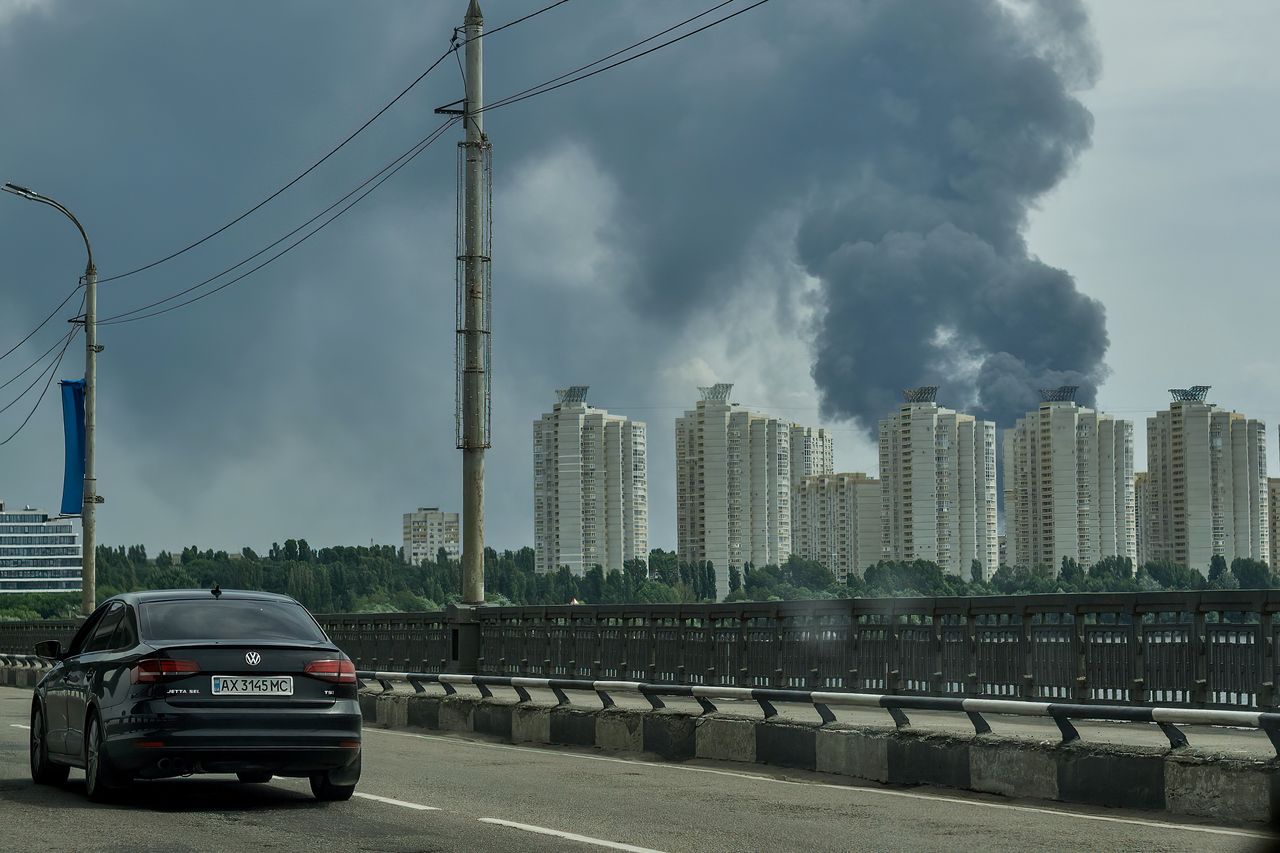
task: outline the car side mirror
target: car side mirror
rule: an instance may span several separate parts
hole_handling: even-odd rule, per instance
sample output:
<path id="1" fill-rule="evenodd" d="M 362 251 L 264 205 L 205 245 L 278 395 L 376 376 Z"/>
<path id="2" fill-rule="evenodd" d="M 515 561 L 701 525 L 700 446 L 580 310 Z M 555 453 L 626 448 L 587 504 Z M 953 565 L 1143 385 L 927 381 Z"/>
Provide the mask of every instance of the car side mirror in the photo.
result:
<path id="1" fill-rule="evenodd" d="M 34 648 L 37 656 L 48 659 L 57 660 L 61 660 L 64 656 L 60 640 L 48 640 L 37 643 Z"/>

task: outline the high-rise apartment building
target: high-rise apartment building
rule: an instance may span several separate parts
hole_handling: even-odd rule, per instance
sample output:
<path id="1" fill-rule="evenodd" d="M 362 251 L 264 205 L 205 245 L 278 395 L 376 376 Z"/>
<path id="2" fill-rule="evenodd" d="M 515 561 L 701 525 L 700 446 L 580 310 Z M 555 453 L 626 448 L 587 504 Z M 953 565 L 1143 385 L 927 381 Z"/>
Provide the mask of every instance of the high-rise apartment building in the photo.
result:
<path id="1" fill-rule="evenodd" d="M 552 572 L 565 565 L 577 576 L 599 565 L 607 571 L 621 571 L 628 560 L 648 561 L 648 508 L 646 424 L 586 405 L 587 386 L 575 386 L 557 391 L 558 402 L 533 425 L 535 569 L 540 572 Z"/>
<path id="2" fill-rule="evenodd" d="M 1133 424 L 1075 404 L 1075 386 L 1041 391 L 1042 404 L 1004 432 L 1005 518 L 1010 565 L 1047 567 L 1056 572 L 1063 558 L 1070 558 L 1086 568 L 1111 555 L 1137 560 L 1134 478 Z"/>
<path id="3" fill-rule="evenodd" d="M 442 547 L 450 559 L 460 558 L 459 513 L 442 512 L 438 507 L 419 507 L 416 511 L 402 514 L 402 532 L 404 557 L 411 565 L 418 566 L 425 560 L 435 561 Z"/>
<path id="4" fill-rule="evenodd" d="M 1268 478 L 1268 518 L 1269 552 L 1268 563 L 1273 571 L 1280 571 L 1280 478 Z"/>
<path id="5" fill-rule="evenodd" d="M 862 473 L 855 472 L 802 477 L 792 491 L 792 529 L 793 553 L 821 563 L 843 582 L 851 572 L 860 577 L 868 567 L 881 559 L 881 482 Z"/>
<path id="6" fill-rule="evenodd" d="M 790 424 L 769 416 L 744 410 L 729 401 L 733 384 L 722 383 L 700 389 L 701 399 L 676 422 L 677 516 L 677 544 L 679 560 L 690 562 L 710 561 L 715 568 L 718 597 L 727 596 L 730 566 L 740 569 L 745 561 L 755 565 L 781 564 L 792 551 L 790 495 L 791 487 Z"/>
<path id="7" fill-rule="evenodd" d="M 1209 386 L 1197 386 L 1187 389 L 1171 389 L 1171 407 L 1147 419 L 1148 466 L 1147 529 L 1151 533 L 1148 551 L 1151 559 L 1171 561 L 1207 573 L 1212 556 L 1223 556 L 1228 563 L 1238 557 L 1269 560 L 1270 550 L 1265 424 L 1237 412 L 1225 411 L 1206 401 Z"/>
<path id="8" fill-rule="evenodd" d="M 1136 566 L 1140 567 L 1151 561 L 1150 548 L 1151 535 L 1147 527 L 1150 515 L 1147 508 L 1150 483 L 1147 472 L 1136 472 L 1134 478 L 1136 548 L 1137 556 Z"/>
<path id="9" fill-rule="evenodd" d="M 885 558 L 897 560 L 925 559 L 939 563 L 947 572 L 969 577 L 973 559 L 979 562 L 984 578 L 998 567 L 995 423 L 938 406 L 935 387 L 930 386 L 904 391 L 905 402 L 879 425 L 880 470 L 882 483 L 882 553 Z"/>
<path id="10" fill-rule="evenodd" d="M 806 477 L 832 474 L 834 470 L 834 443 L 831 433 L 824 428 L 808 427 L 791 423 L 790 430 L 791 481 L 793 487 Z"/>
<path id="11" fill-rule="evenodd" d="M 46 513 L 29 507 L 19 510 L 6 510 L 4 501 L 0 501 L 0 593 L 71 592 L 81 590 L 82 555 L 79 535 L 71 519 L 52 518 Z"/>
<path id="12" fill-rule="evenodd" d="M 1280 571 L 1280 535 L 1278 535 L 1280 526 L 1280 478 L 1270 477 L 1267 481 L 1267 565 L 1271 567 L 1271 571 Z"/>

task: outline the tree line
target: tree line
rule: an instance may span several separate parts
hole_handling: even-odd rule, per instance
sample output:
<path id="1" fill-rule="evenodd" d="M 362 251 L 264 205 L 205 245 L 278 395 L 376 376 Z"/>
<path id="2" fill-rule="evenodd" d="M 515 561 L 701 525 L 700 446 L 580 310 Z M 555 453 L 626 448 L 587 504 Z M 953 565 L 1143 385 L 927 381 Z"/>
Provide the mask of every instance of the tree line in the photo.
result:
<path id="1" fill-rule="evenodd" d="M 98 600 L 126 591 L 173 588 L 252 589 L 289 594 L 314 612 L 385 612 L 437 610 L 460 599 L 461 565 L 444 551 L 416 566 L 405 563 L 402 549 L 391 546 L 339 546 L 314 549 L 303 539 L 289 539 L 260 555 L 248 547 L 236 554 L 188 547 L 177 553 L 162 551 L 151 559 L 143 545 L 97 548 Z M 1065 557 L 1057 569 L 1002 566 L 985 580 L 976 560 L 967 578 L 947 573 L 931 561 L 881 561 L 842 582 L 820 563 L 793 555 L 782 565 L 732 567 L 728 573 L 726 601 L 754 601 L 845 598 L 871 596 L 940 596 L 1261 588 L 1280 587 L 1280 577 L 1262 561 L 1214 557 L 1206 573 L 1167 562 L 1150 562 L 1136 569 L 1128 558 L 1110 557 L 1086 568 Z M 708 602 L 720 598 L 714 564 L 682 562 L 674 552 L 653 548 L 649 561 L 630 560 L 620 572 L 605 572 L 599 565 L 577 577 L 565 565 L 550 573 L 536 573 L 532 548 L 485 552 L 486 598 L 494 605 L 528 605 Z M 0 596 L 0 620 L 71 617 L 78 613 L 79 593 L 62 594 L 7 594 Z"/>

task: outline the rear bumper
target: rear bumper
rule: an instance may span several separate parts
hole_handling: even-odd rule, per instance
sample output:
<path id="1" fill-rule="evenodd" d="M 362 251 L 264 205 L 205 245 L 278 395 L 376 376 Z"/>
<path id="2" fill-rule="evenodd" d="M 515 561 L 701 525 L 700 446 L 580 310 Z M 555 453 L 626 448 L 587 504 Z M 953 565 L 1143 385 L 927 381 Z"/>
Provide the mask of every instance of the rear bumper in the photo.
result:
<path id="1" fill-rule="evenodd" d="M 221 773 L 264 771 L 283 776 L 301 776 L 359 766 L 362 721 L 357 702 L 342 700 L 322 709 L 177 708 L 166 703 L 141 703 L 128 713 L 104 720 L 107 757 L 119 773 L 145 778 L 176 775 L 192 772 Z"/>

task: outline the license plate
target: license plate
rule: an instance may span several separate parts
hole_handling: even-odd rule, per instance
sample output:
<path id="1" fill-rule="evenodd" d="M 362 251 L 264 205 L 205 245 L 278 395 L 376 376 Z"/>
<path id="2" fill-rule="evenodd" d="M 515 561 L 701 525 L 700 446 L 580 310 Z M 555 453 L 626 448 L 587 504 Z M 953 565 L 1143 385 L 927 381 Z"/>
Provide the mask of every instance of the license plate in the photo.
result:
<path id="1" fill-rule="evenodd" d="M 212 676 L 212 694 L 217 695 L 262 696 L 293 696 L 293 680 L 291 676 L 269 677 L 244 677 Z"/>

